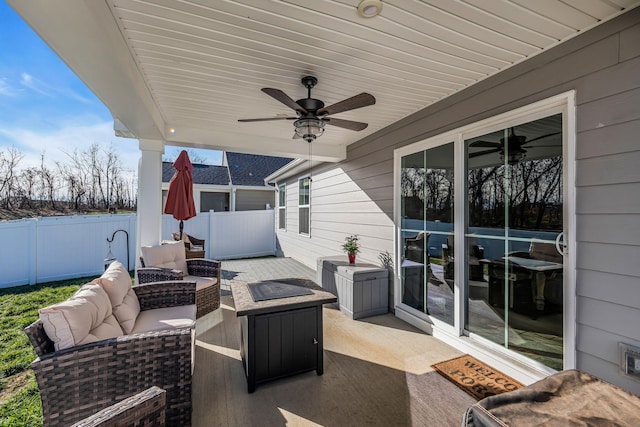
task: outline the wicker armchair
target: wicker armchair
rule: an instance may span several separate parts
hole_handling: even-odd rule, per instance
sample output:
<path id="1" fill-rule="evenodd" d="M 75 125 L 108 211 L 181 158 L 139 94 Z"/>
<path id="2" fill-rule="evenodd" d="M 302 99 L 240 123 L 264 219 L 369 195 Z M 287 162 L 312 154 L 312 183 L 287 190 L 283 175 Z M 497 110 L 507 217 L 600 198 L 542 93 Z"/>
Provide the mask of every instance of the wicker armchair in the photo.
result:
<path id="1" fill-rule="evenodd" d="M 31 365 L 36 377 L 42 403 L 44 426 L 67 426 L 90 416 L 103 409 L 152 386 L 158 386 L 166 391 L 166 425 L 189 426 L 191 418 L 191 389 L 193 328 L 183 328 L 126 335 L 55 351 L 53 343 L 46 334 L 42 323 L 39 319 L 25 329 L 38 357 Z M 141 311 L 159 308 L 195 304 L 195 282 L 165 282 L 137 286 L 133 288 L 139 301 Z"/>
<path id="2" fill-rule="evenodd" d="M 185 245 L 185 253 L 187 259 L 196 258 L 204 258 L 205 254 L 205 240 L 194 237 L 183 232 L 182 239 L 179 232 L 175 232 L 171 234 L 174 240 L 174 241 L 178 241 L 183 240 Z"/>
<path id="3" fill-rule="evenodd" d="M 143 257 L 140 258 L 142 268 L 137 269 L 137 278 L 139 284 L 161 281 L 184 280 L 195 280 L 198 284 L 196 291 L 196 304 L 197 308 L 196 317 L 198 318 L 220 307 L 221 262 L 216 260 L 200 259 L 186 259 L 187 273 L 186 276 L 182 270 L 170 268 L 146 265 Z M 206 281 L 209 283 L 205 286 L 200 286 L 200 281 Z"/>
<path id="4" fill-rule="evenodd" d="M 166 425 L 166 391 L 154 386 L 148 389 L 100 411 L 93 415 L 74 424 L 72 427 L 114 427 L 125 426 L 148 427 L 146 426 L 162 427 Z"/>

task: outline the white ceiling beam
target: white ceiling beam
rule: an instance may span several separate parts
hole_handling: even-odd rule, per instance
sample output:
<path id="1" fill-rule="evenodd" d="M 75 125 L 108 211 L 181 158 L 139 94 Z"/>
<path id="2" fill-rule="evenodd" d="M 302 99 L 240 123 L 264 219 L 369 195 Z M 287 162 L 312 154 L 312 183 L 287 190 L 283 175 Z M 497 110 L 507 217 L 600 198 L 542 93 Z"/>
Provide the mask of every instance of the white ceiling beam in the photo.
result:
<path id="1" fill-rule="evenodd" d="M 276 156 L 309 159 L 310 153 L 314 161 L 331 162 L 338 162 L 346 159 L 346 147 L 342 145 L 335 145 L 321 144 L 313 142 L 310 148 L 308 143 L 301 139 L 281 139 L 216 131 L 194 128 L 179 128 L 174 135 L 167 132 L 165 140 L 167 145 L 172 145 L 207 149 Z"/>

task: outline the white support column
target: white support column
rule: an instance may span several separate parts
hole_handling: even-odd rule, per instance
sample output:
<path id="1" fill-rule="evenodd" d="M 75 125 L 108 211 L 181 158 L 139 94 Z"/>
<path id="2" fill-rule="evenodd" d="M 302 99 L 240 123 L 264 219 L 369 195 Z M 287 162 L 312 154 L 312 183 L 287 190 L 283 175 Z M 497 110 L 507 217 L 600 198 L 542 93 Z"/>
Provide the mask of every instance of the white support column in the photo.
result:
<path id="1" fill-rule="evenodd" d="M 236 188 L 234 187 L 232 187 L 230 194 L 230 202 L 229 211 L 233 212 L 236 211 Z"/>
<path id="2" fill-rule="evenodd" d="M 136 244 L 136 260 L 139 260 L 140 252 L 140 247 L 147 245 L 158 245 L 161 239 L 162 217 L 162 156 L 164 153 L 164 142 L 159 140 L 140 140 L 139 144 L 141 152 L 141 157 L 139 161 L 138 182 L 137 221 Z"/>

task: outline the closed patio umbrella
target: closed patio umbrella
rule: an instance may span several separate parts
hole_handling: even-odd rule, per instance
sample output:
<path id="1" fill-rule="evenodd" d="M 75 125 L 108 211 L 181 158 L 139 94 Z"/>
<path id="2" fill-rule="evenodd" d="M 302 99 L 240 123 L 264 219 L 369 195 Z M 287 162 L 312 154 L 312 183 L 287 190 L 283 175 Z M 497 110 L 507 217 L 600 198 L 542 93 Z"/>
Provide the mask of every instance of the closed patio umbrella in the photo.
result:
<path id="1" fill-rule="evenodd" d="M 193 184 L 192 173 L 193 167 L 188 156 L 187 152 L 183 150 L 179 155 L 173 165 L 176 171 L 170 181 L 164 213 L 171 214 L 175 219 L 180 221 L 179 228 L 181 240 L 184 226 L 183 221 L 196 216 L 196 213 L 193 196 Z"/>

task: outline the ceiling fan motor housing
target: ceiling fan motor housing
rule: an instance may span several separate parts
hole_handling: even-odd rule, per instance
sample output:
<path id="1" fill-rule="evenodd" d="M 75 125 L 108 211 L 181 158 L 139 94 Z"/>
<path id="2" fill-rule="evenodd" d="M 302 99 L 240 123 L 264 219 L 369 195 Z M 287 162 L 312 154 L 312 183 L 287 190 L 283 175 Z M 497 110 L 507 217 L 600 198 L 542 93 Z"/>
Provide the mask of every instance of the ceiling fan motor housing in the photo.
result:
<path id="1" fill-rule="evenodd" d="M 297 100 L 296 103 L 303 107 L 303 108 L 314 116 L 315 116 L 316 111 L 324 107 L 324 103 L 321 101 L 317 99 L 309 98 L 305 98 L 303 99 Z"/>

